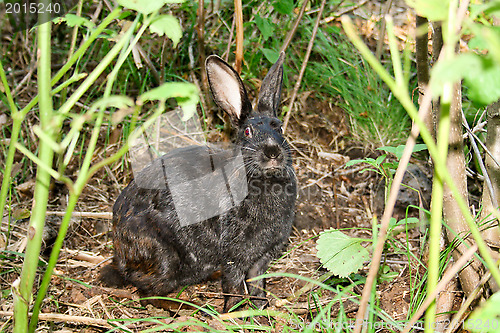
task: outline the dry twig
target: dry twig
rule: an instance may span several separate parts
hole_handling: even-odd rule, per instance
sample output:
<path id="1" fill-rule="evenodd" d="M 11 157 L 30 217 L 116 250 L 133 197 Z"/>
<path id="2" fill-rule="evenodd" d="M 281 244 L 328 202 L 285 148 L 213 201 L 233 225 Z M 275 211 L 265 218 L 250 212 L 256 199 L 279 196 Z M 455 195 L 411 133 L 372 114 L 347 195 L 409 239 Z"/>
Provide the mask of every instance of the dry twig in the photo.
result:
<path id="1" fill-rule="evenodd" d="M 110 212 L 96 213 L 98 212 L 72 212 L 72 216 L 75 217 L 85 218 L 104 219 L 112 219 L 112 213 Z M 46 214 L 49 215 L 63 216 L 67 213 L 64 212 L 54 211 L 47 211 Z"/>
<path id="2" fill-rule="evenodd" d="M 305 0 L 303 3 L 299 13 L 294 24 L 292 28 L 288 33 L 286 37 L 280 52 L 285 52 L 289 45 L 295 34 L 299 24 L 304 14 L 309 0 Z"/>
<path id="3" fill-rule="evenodd" d="M 379 234 L 374 252 L 372 257 L 372 261 L 363 291 L 362 296 L 356 318 L 356 325 L 354 331 L 356 333 L 360 332 L 370 296 L 373 284 L 375 282 L 383 251 L 390 219 L 393 213 L 399 191 L 400 186 L 415 144 L 419 131 L 419 127 L 414 123 L 412 127 L 411 133 L 406 143 L 404 151 L 396 172 L 390 191 L 389 197 L 381 220 L 381 224 Z M 419 116 L 424 119 L 428 116 L 431 105 L 432 96 L 427 86 L 419 111 Z"/>
<path id="4" fill-rule="evenodd" d="M 240 75 L 243 59 L 243 46 L 244 36 L 243 23 L 242 4 L 242 0 L 234 0 L 235 11 L 236 29 L 236 43 L 235 64 L 234 68 Z"/>
<path id="5" fill-rule="evenodd" d="M 80 316 L 75 316 L 62 314 L 52 313 L 40 313 L 38 317 L 39 320 L 44 321 L 60 322 L 73 323 L 108 328 L 112 328 L 112 325 L 109 324 L 107 320 Z M 0 311 L 0 317 L 13 317 L 13 311 Z"/>

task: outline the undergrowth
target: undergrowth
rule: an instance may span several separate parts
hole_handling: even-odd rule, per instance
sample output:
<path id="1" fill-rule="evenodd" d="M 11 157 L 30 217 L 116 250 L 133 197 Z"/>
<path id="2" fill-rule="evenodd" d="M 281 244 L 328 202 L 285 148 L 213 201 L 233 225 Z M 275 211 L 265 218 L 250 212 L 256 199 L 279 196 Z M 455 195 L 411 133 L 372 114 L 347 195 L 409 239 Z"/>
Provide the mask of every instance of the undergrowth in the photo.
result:
<path id="1" fill-rule="evenodd" d="M 105 28 L 61 79 L 68 85 L 51 95 L 57 127 L 45 119 L 54 136 L 41 139 L 37 127 L 40 111 L 37 105 L 23 113 L 26 118 L 20 124 L 18 141 L 25 149 L 24 154 L 18 152 L 12 156 L 11 180 L 6 188 L 6 218 L 2 217 L 1 264 L 2 301 L 11 304 L 15 295 L 9 286 L 21 272 L 25 257 L 22 240 L 25 235 L 25 221 L 30 218 L 37 164 L 57 172 L 45 189 L 51 192 L 44 208 L 65 210 L 71 201 L 76 207 L 79 195 L 83 192 L 86 199 L 109 203 L 130 178 L 130 159 L 121 148 L 127 145 L 136 128 L 148 123 L 161 112 L 175 108 L 182 100 L 146 99 L 144 95 L 166 82 L 197 82 L 202 100 L 196 111 L 206 135 L 220 140 L 224 121 L 212 104 L 201 75 L 199 53 L 224 55 L 232 63 L 234 47 L 228 47 L 233 17 L 232 1 L 220 1 L 220 10 L 206 17 L 203 41 L 198 40 L 197 21 L 198 2 L 188 2 L 164 7 L 159 14 L 172 14 L 180 19 L 182 38 L 178 45 L 169 38 L 145 31 L 130 54 L 123 48 L 115 59 L 88 85 L 85 93 L 62 115 L 57 112 L 80 86 L 84 77 L 71 82 L 71 73 L 92 73 L 110 52 L 131 24 L 144 23 L 144 16 L 136 11 L 123 10 L 111 24 Z M 364 275 L 353 273 L 339 279 L 318 264 L 314 278 L 286 273 L 268 273 L 267 278 L 288 278 L 303 281 L 303 289 L 287 290 L 288 296 L 270 295 L 279 304 L 271 311 L 250 309 L 222 315 L 213 305 L 195 306 L 194 314 L 176 313 L 176 320 L 170 314 L 130 319 L 110 319 L 111 331 L 132 331 L 127 326 L 132 322 L 147 326 L 144 331 L 172 330 L 263 331 L 313 332 L 320 330 L 336 332 L 348 331 L 352 328 L 353 310 L 359 303 L 360 286 L 366 282 Z M 376 73 L 346 38 L 342 29 L 335 23 L 321 25 L 299 92 L 313 98 L 334 103 L 348 114 L 351 137 L 369 147 L 398 146 L 408 137 L 410 122 L 407 113 Z M 250 78 L 261 78 L 278 53 L 302 3 L 285 0 L 271 2 L 245 1 L 243 6 L 245 45 L 245 58 L 242 77 L 252 96 L 256 95 L 261 82 Z M 426 241 L 414 239 L 413 227 L 403 220 L 404 231 L 391 235 L 386 245 L 386 254 L 377 279 L 378 285 L 389 284 L 406 273 L 410 282 L 410 306 L 404 319 L 395 320 L 382 308 L 375 288 L 370 301 L 367 332 L 376 332 L 378 323 L 390 331 L 398 332 L 422 304 L 427 295 L 425 288 L 427 277 L 422 250 L 415 245 Z M 22 109 L 40 92 L 34 84 L 36 77 L 25 70 L 36 62 L 35 30 L 7 36 L 3 33 L 0 47 L 3 55 L 1 59 L 11 91 L 17 88 L 11 83 L 21 81 L 20 75 L 28 75 L 29 80 L 14 94 L 15 108 L 11 104 L 4 86 L 0 86 L 0 113 L 10 117 L 16 114 L 16 109 Z M 314 23 L 316 3 L 311 3 L 287 52 L 283 95 L 289 98 L 301 66 Z M 95 28 L 112 10 L 105 5 L 83 2 L 83 21 L 78 26 L 77 46 L 91 36 Z M 51 51 L 56 72 L 67 60 L 70 36 L 73 29 L 64 22 L 58 22 Z M 79 185 L 76 197 L 73 190 L 82 172 L 88 171 L 88 167 L 112 156 L 117 158 L 100 169 L 91 180 L 92 188 Z M 1 141 L 3 165 L 7 164 L 10 141 L 16 132 L 11 119 L 3 121 Z M 110 297 L 104 311 L 122 309 L 126 312 L 140 309 L 142 316 L 148 309 L 136 300 L 126 303 Z M 377 219 L 373 218 L 371 227 L 342 228 L 342 232 L 363 233 L 370 249 L 378 234 Z M 58 283 L 75 282 L 87 291 L 93 289 L 86 271 L 80 279 L 61 277 L 58 273 L 45 279 L 45 287 L 53 280 Z M 89 231 L 82 227 L 94 249 L 105 250 L 109 245 L 106 232 Z M 38 154 L 42 142 L 55 149 L 55 158 L 41 163 L 27 153 Z M 36 303 L 63 312 L 70 308 L 52 294 Z M 337 10 L 351 6 L 356 2 L 328 2 L 325 17 L 334 16 Z M 51 265 L 44 259 L 36 262 L 35 290 L 39 288 L 43 272 Z M 440 254 L 438 271 L 442 273 L 447 266 L 452 244 Z M 348 199 L 346 186 L 351 186 L 349 178 L 341 178 L 338 196 Z M 99 106 L 102 97 L 120 95 L 120 103 Z M 321 147 L 312 142 L 307 153 L 312 156 L 332 147 Z M 331 111 L 327 109 L 307 110 L 298 109 L 306 115 L 317 115 Z M 293 138 L 299 148 L 307 145 L 303 138 Z M 8 320 L 2 323 L 1 329 L 12 329 L 12 323 Z M 401 259 L 395 264 L 389 263 L 389 254 Z M 90 21 L 93 14 L 103 10 L 94 24 Z M 407 89 L 412 90 L 416 85 L 412 76 Z M 294 306 L 300 295 L 303 303 L 300 308 Z M 78 121 L 82 122 L 76 133 L 71 133 Z M 364 260 L 360 265 L 366 272 L 367 264 Z M 89 149 L 89 144 L 97 144 L 96 150 Z M 101 182 L 110 177 L 112 185 Z M 294 251 L 311 238 L 289 250 Z M 389 69 L 393 64 L 389 61 L 383 65 Z M 215 2 L 205 3 L 206 10 Z M 96 204 L 94 210 L 104 209 Z M 93 242 L 103 242 L 98 247 Z"/>

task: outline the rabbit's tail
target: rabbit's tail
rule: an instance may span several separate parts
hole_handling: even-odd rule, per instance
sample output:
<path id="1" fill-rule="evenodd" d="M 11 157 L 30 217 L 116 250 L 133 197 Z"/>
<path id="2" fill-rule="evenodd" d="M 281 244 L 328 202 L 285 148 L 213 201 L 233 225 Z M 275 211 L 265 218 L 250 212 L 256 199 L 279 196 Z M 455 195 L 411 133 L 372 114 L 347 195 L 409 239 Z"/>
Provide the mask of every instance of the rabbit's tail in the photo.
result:
<path id="1" fill-rule="evenodd" d="M 113 262 L 103 267 L 100 272 L 100 276 L 99 279 L 105 284 L 111 287 L 122 287 L 127 285 L 128 284 L 126 279 L 125 278 L 121 273 L 116 266 L 116 265 L 113 259 Z"/>

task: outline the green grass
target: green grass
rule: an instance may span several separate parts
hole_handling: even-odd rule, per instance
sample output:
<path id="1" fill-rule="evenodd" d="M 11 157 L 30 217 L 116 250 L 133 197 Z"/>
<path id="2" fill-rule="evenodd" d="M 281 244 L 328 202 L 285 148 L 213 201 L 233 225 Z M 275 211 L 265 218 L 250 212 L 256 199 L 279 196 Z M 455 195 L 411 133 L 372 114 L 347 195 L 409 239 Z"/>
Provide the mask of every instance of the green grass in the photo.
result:
<path id="1" fill-rule="evenodd" d="M 366 63 L 352 45 L 336 26 L 324 26 L 319 30 L 314 49 L 316 56 L 311 62 L 307 70 L 305 83 L 308 89 L 330 97 L 340 98 L 339 106 L 349 115 L 351 134 L 355 139 L 372 147 L 391 146 L 396 146 L 404 142 L 408 136 L 410 125 L 409 117 L 403 107 L 391 93 L 389 89 Z"/>

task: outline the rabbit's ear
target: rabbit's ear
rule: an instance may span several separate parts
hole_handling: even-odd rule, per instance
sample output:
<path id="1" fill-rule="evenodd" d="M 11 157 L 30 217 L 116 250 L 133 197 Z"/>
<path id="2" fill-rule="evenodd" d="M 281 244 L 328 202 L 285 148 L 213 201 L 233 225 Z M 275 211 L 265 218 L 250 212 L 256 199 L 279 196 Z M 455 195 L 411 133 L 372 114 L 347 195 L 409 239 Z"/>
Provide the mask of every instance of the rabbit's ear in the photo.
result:
<path id="1" fill-rule="evenodd" d="M 229 65 L 219 57 L 215 55 L 212 55 L 206 58 L 206 70 L 210 88 L 212 92 L 216 104 L 226 112 L 231 118 L 233 124 L 238 125 L 243 123 L 252 110 L 252 106 L 247 95 L 245 88 L 241 79 L 237 72 Z"/>
<path id="2" fill-rule="evenodd" d="M 281 52 L 279 58 L 276 63 L 272 66 L 263 81 L 260 89 L 257 110 L 259 113 L 271 116 L 276 116 L 280 102 L 281 97 L 281 93 L 283 74 L 283 65 L 285 54 L 284 52 Z"/>

